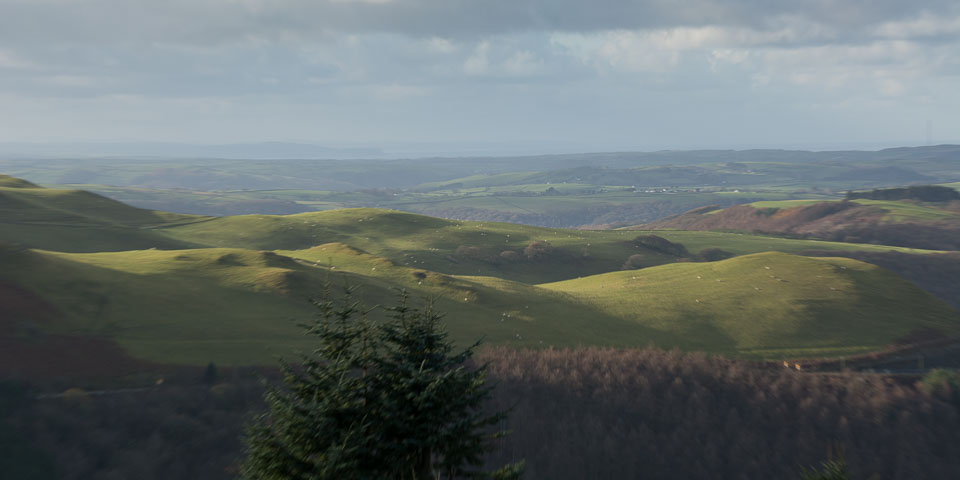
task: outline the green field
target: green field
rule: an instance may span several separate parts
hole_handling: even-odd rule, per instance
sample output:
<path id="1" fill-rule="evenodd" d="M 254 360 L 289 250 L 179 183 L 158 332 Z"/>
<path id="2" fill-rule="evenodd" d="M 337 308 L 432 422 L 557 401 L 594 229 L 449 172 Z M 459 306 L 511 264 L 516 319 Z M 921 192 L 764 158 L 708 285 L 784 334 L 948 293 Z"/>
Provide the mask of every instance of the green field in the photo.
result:
<path id="1" fill-rule="evenodd" d="M 804 351 L 808 355 L 842 354 L 879 348 L 919 325 L 908 326 L 904 319 L 922 320 L 923 326 L 957 333 L 957 313 L 939 302 L 929 302 L 929 295 L 918 288 L 901 283 L 896 276 L 872 265 L 848 259 L 818 259 L 771 252 L 740 257 L 726 261 L 701 264 L 678 264 L 654 267 L 636 272 L 618 272 L 544 285 L 548 289 L 567 293 L 607 314 L 620 318 L 633 318 L 661 334 L 668 333 L 684 342 L 676 346 L 689 350 L 718 351 L 766 357 L 777 355 L 788 356 Z"/>
<path id="2" fill-rule="evenodd" d="M 173 240 L 156 232 L 155 228 L 175 225 L 196 221 L 202 217 L 138 209 L 86 191 L 42 188 L 25 182 L 0 175 L 0 243 L 12 243 L 53 250 L 87 252 L 124 250 L 136 248 L 186 248 L 193 244 Z"/>
<path id="3" fill-rule="evenodd" d="M 850 202 L 860 205 L 878 207 L 886 212 L 882 219 L 888 222 L 920 222 L 945 220 L 952 221 L 960 221 L 960 211 L 945 209 L 943 204 L 908 201 L 900 201 L 857 199 Z M 783 209 L 813 205 L 824 200 L 787 200 L 785 201 L 769 201 L 755 202 L 748 204 L 758 209 L 771 208 Z"/>
<path id="4" fill-rule="evenodd" d="M 171 190 L 86 184 L 50 185 L 59 188 L 80 188 L 146 208 L 174 211 L 186 211 L 220 216 L 249 213 L 286 214 L 347 208 L 371 207 L 393 209 L 446 218 L 479 219 L 539 225 L 572 227 L 599 224 L 625 224 L 645 222 L 708 204 L 729 205 L 765 199 L 779 200 L 798 197 L 831 199 L 836 197 L 781 191 L 751 191 L 737 192 L 715 189 L 698 192 L 691 189 L 662 192 L 635 191 L 628 186 L 569 183 L 538 183 L 468 187 L 396 190 L 372 190 L 350 191 L 292 189 L 284 190 Z"/>
<path id="5" fill-rule="evenodd" d="M 454 340 L 462 345 L 480 338 L 491 344 L 533 348 L 590 345 L 626 347 L 655 345 L 754 358 L 809 357 L 876 350 L 914 330 L 934 328 L 946 334 L 960 334 L 960 314 L 917 287 L 877 267 L 849 259 L 813 259 L 790 254 L 808 250 L 932 252 L 912 249 L 719 232 L 558 229 L 505 223 L 448 220 L 383 209 L 347 209 L 279 216 L 249 215 L 217 218 L 179 215 L 138 209 L 87 192 L 44 188 L 0 176 L 0 264 L 0 294 L 8 295 L 0 331 L 28 341 L 43 333 L 111 338 L 134 357 L 162 363 L 249 365 L 271 363 L 275 356 L 311 346 L 298 325 L 314 317 L 309 299 L 319 296 L 325 283 L 358 285 L 357 295 L 369 305 L 392 305 L 400 287 L 409 290 L 414 298 L 436 298 Z M 695 263 L 633 243 L 634 236 L 654 234 L 684 245 L 692 255 L 706 248 L 719 248 L 739 256 L 721 262 Z M 643 270 L 620 270 L 627 257 L 638 256 Z M 548 242 L 542 250 L 526 251 L 531 242 Z"/>
<path id="6" fill-rule="evenodd" d="M 619 270 L 628 257 L 635 254 L 643 255 L 645 266 L 674 262 L 676 258 L 636 247 L 631 241 L 638 234 L 653 233 L 683 244 L 694 253 L 706 248 L 720 248 L 738 254 L 778 251 L 793 253 L 813 249 L 922 252 L 914 249 L 714 232 L 599 230 L 574 230 L 537 227 L 506 223 L 444 220 L 401 212 L 373 209 L 345 209 L 284 216 L 251 215 L 220 218 L 164 229 L 163 233 L 173 240 L 211 247 L 298 250 L 325 243 L 340 242 L 405 265 L 448 274 L 494 276 L 531 284 L 555 281 Z M 521 252 L 531 241 L 547 241 L 557 249 L 557 256 L 537 261 L 502 261 L 500 254 L 505 251 Z M 460 245 L 479 247 L 487 257 L 481 259 L 458 256 L 456 252 Z"/>
<path id="7" fill-rule="evenodd" d="M 837 199 L 847 191 L 926 183 L 956 182 L 960 175 L 956 160 L 956 145 L 867 151 L 818 152 L 778 150 L 721 150 L 589 153 L 516 157 L 399 159 L 393 160 L 280 160 L 71 158 L 34 160 L 0 158 L 0 171 L 44 185 L 83 188 L 141 208 L 218 216 L 248 214 L 287 214 L 342 208 L 377 207 L 447 218 L 520 223 L 552 227 L 621 226 L 653 222 L 701 206 L 798 199 Z"/>
<path id="8" fill-rule="evenodd" d="M 61 313 L 52 324 L 40 326 L 51 333 L 98 336 L 114 339 L 133 356 L 153 361 L 179 363 L 262 364 L 279 355 L 310 347 L 297 325 L 311 320 L 313 312 L 307 298 L 319 296 L 325 280 L 362 286 L 357 295 L 370 305 L 392 305 L 397 287 L 407 288 L 415 298 L 440 297 L 438 308 L 447 313 L 447 323 L 455 341 L 462 345 L 483 337 L 489 344 L 531 347 L 593 345 L 675 347 L 758 358 L 841 354 L 879 348 L 916 328 L 936 328 L 948 333 L 960 333 L 958 313 L 911 284 L 875 267 L 848 259 L 815 259 L 775 253 L 746 256 L 715 263 L 683 263 L 633 271 L 617 272 L 537 286 L 492 277 L 444 275 L 399 265 L 338 243 L 301 251 L 276 253 L 235 249 L 157 250 L 86 254 L 71 254 L 37 251 L 5 252 L 2 280 L 30 289 Z"/>

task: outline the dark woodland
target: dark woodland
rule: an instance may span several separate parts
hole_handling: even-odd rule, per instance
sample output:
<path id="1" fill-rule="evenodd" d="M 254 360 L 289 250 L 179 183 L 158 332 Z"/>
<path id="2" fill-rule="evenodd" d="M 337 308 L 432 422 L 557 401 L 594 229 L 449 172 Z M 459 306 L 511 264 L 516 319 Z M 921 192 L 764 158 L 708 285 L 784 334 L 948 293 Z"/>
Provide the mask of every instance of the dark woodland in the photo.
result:
<path id="1" fill-rule="evenodd" d="M 960 469 L 960 390 L 955 379 L 924 385 L 919 377 L 853 373 L 808 373 L 702 355 L 652 349 L 638 350 L 593 349 L 522 351 L 501 349 L 482 351 L 477 360 L 488 363 L 494 394 L 489 409 L 513 408 L 503 426 L 512 433 L 498 442 L 487 463 L 492 467 L 525 458 L 527 479 L 637 478 L 676 479 L 799 478 L 801 469 L 819 465 L 834 447 L 842 448 L 852 479 L 947 479 Z M 241 455 L 243 426 L 262 410 L 262 385 L 251 375 L 220 372 L 225 381 L 212 386 L 204 384 L 205 371 L 196 370 L 193 381 L 112 394 L 95 395 L 75 390 L 59 396 L 37 398 L 38 391 L 4 386 L 2 440 L 17 447 L 20 471 L 35 473 L 20 478 L 104 479 L 235 479 Z M 55 465 L 55 471 L 30 467 L 47 463 Z"/>

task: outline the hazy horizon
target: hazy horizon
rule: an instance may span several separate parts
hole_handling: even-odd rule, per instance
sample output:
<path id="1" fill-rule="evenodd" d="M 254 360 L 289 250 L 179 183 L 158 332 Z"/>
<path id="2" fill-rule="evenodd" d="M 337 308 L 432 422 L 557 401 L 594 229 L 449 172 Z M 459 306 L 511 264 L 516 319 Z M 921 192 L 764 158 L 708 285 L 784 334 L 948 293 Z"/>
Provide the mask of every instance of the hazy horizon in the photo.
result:
<path id="1" fill-rule="evenodd" d="M 738 151 L 761 150 L 788 150 L 817 152 L 830 151 L 877 151 L 892 148 L 917 148 L 953 144 L 923 145 L 903 142 L 814 144 L 810 145 L 747 145 L 653 146 L 645 148 L 611 145 L 600 146 L 564 144 L 541 142 L 498 143 L 492 142 L 457 143 L 428 142 L 416 143 L 356 143 L 350 144 L 272 141 L 216 144 L 172 142 L 90 142 L 0 142 L 0 159 L 21 157 L 30 158 L 112 158 L 116 157 L 169 159 L 201 158 L 238 159 L 305 159 L 350 160 L 480 157 L 499 157 L 617 153 L 649 153 L 667 151 L 729 150 Z"/>

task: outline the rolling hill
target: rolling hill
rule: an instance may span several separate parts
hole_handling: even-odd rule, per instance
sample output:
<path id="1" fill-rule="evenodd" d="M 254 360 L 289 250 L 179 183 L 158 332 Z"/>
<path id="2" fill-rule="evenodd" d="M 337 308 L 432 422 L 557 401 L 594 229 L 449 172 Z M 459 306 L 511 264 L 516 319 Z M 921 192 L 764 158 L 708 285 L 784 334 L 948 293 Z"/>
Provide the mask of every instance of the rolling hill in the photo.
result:
<path id="1" fill-rule="evenodd" d="M 392 209 L 444 218 L 509 222 L 560 228 L 591 226 L 624 226 L 654 221 L 695 208 L 713 204 L 724 206 L 761 200 L 832 199 L 848 190 L 925 183 L 944 183 L 960 181 L 957 159 L 959 146 L 943 146 L 864 151 L 817 152 L 774 150 L 724 150 L 596 153 L 515 157 L 402 159 L 398 160 L 326 160 L 282 159 L 273 160 L 72 158 L 0 159 L 0 170 L 43 184 L 85 189 L 142 208 L 208 215 L 289 214 L 328 209 L 370 207 Z"/>
<path id="2" fill-rule="evenodd" d="M 876 350 L 919 329 L 960 335 L 960 313 L 889 271 L 852 259 L 801 257 L 793 254 L 813 250 L 870 257 L 894 250 L 900 255 L 928 255 L 927 250 L 704 231 L 565 230 L 501 223 L 456 221 L 381 209 L 348 209 L 281 216 L 255 215 L 215 218 L 178 215 L 133 208 L 87 192 L 43 188 L 8 177 L 0 177 L 0 220 L 5 244 L 0 243 L 0 344 L 24 363 L 78 346 L 77 360 L 96 356 L 88 350 L 125 352 L 134 362 L 257 365 L 311 345 L 298 326 L 315 316 L 309 299 L 318 297 L 326 284 L 358 286 L 357 295 L 369 305 L 391 305 L 401 287 L 416 297 L 436 298 L 454 340 L 462 345 L 483 337 L 489 344 L 525 347 L 596 345 L 624 347 L 655 345 L 754 358 L 829 356 Z M 633 238 L 652 233 L 683 245 L 689 254 L 666 250 Z M 700 251 L 721 248 L 735 258 L 714 262 L 693 262 Z M 638 270 L 620 270 L 628 256 L 637 259 Z"/>
<path id="3" fill-rule="evenodd" d="M 886 200 L 857 199 L 853 200 L 824 201 L 806 200 L 758 202 L 721 209 L 708 207 L 695 209 L 680 215 L 632 228 L 641 229 L 730 230 L 790 235 L 856 243 L 870 243 L 939 250 L 960 250 L 960 202 L 925 202 L 914 200 Z"/>
<path id="4" fill-rule="evenodd" d="M 202 246 L 273 250 L 299 250 L 325 243 L 340 242 L 403 265 L 454 275 L 473 275 L 492 276 L 532 284 L 551 282 L 619 270 L 630 255 L 642 255 L 644 267 L 676 262 L 679 258 L 636 245 L 631 240 L 641 232 L 622 230 L 582 230 L 556 229 L 505 223 L 448 220 L 382 209 L 342 209 L 282 216 L 250 215 L 217 218 L 158 230 L 174 240 Z M 733 233 L 665 231 L 653 233 L 683 244 L 693 253 L 709 248 L 720 248 L 738 255 L 771 251 L 793 253 L 813 249 L 828 250 L 889 251 L 890 247 L 809 240 L 751 236 Z M 525 248 L 535 241 L 547 242 L 553 248 L 549 254 L 530 259 L 523 254 Z M 893 248 L 908 253 L 928 253 L 906 248 Z"/>
<path id="5" fill-rule="evenodd" d="M 112 251 L 142 248 L 183 248 L 191 245 L 156 233 L 152 228 L 201 220 L 201 217 L 139 209 L 86 191 L 42 188 L 25 181 L 11 177 L 0 175 L 0 242 L 54 250 L 78 252 Z"/>
<path id="6" fill-rule="evenodd" d="M 567 293 L 605 313 L 622 318 L 635 318 L 661 334 L 669 332 L 683 349 L 730 352 L 764 357 L 797 355 L 802 349 L 805 355 L 846 353 L 878 349 L 915 329 L 929 328 L 952 334 L 957 331 L 957 312 L 917 287 L 878 267 L 851 259 L 802 257 L 769 251 L 718 262 L 676 264 L 653 267 L 636 272 L 617 272 L 544 285 L 548 289 Z"/>
<path id="7" fill-rule="evenodd" d="M 311 345 L 297 325 L 311 320 L 313 311 L 307 299 L 319 295 L 325 280 L 361 286 L 359 294 L 368 304 L 393 304 L 396 287 L 408 288 L 415 297 L 440 297 L 438 308 L 447 313 L 447 325 L 456 342 L 463 344 L 482 337 L 490 344 L 533 347 L 590 345 L 675 347 L 758 358 L 828 355 L 874 350 L 918 329 L 936 329 L 946 334 L 960 334 L 960 314 L 934 297 L 880 268 L 850 259 L 813 259 L 778 253 L 751 255 L 713 263 L 680 263 L 634 271 L 617 272 L 537 286 L 484 276 L 450 276 L 398 264 L 339 243 L 282 253 L 225 248 L 163 251 L 155 250 L 83 254 L 4 249 L 0 286 L 32 301 L 5 315 L 4 328 L 8 337 L 42 339 L 46 334 L 113 340 L 136 359 L 166 363 L 264 364 L 274 357 Z"/>
<path id="8" fill-rule="evenodd" d="M 2 260 L 7 267 L 0 274 L 0 286 L 28 294 L 34 301 L 3 319 L 7 332 L 26 337 L 52 334 L 113 339 L 135 358 L 167 363 L 269 364 L 275 355 L 311 345 L 297 325 L 311 321 L 314 311 L 307 299 L 319 296 L 327 279 L 337 286 L 346 283 L 363 287 L 358 295 L 370 305 L 394 303 L 396 296 L 395 287 L 407 287 L 415 297 L 443 295 L 437 307 L 449 313 L 447 323 L 455 339 L 462 344 L 484 337 L 494 344 L 540 345 L 539 341 L 555 345 L 620 343 L 639 327 L 564 300 L 565 296 L 522 284 L 451 277 L 400 266 L 339 244 L 298 252 L 303 259 L 315 255 L 337 257 L 342 266 L 330 267 L 269 252 L 234 249 L 157 250 L 80 254 L 7 249 Z"/>

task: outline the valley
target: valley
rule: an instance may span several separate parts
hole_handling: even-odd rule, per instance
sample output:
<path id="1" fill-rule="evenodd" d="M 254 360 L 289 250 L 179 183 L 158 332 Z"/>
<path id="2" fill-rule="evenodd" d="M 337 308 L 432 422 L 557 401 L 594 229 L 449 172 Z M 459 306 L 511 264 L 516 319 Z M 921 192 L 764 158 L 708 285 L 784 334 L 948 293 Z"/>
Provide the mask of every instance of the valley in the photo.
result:
<path id="1" fill-rule="evenodd" d="M 558 348 L 578 346 L 677 348 L 758 360 L 834 357 L 879 351 L 919 331 L 934 331 L 944 337 L 960 335 L 960 313 L 949 303 L 957 287 L 933 288 L 862 261 L 893 255 L 922 258 L 950 255 L 942 250 L 808 238 L 788 238 L 775 231 L 750 232 L 722 220 L 752 216 L 735 212 L 821 208 L 822 201 L 763 202 L 721 210 L 702 209 L 657 223 L 624 229 L 576 230 L 494 222 L 452 220 L 376 208 L 354 208 L 284 215 L 199 216 L 142 210 L 84 191 L 45 188 L 11 177 L 2 177 L 3 205 L 0 286 L 11 295 L 27 295 L 30 301 L 4 311 L 4 335 L 40 346 L 45 335 L 112 341 L 134 360 L 160 364 L 260 365 L 311 345 L 298 328 L 315 314 L 309 300 L 324 293 L 338 296 L 346 284 L 356 288 L 354 295 L 370 307 L 393 304 L 400 288 L 417 298 L 432 298 L 444 313 L 452 338 L 462 346 L 482 337 L 491 346 Z M 893 226 L 920 220 L 953 221 L 953 210 L 909 203 L 852 200 Z M 722 232 L 695 223 L 716 220 Z"/>

